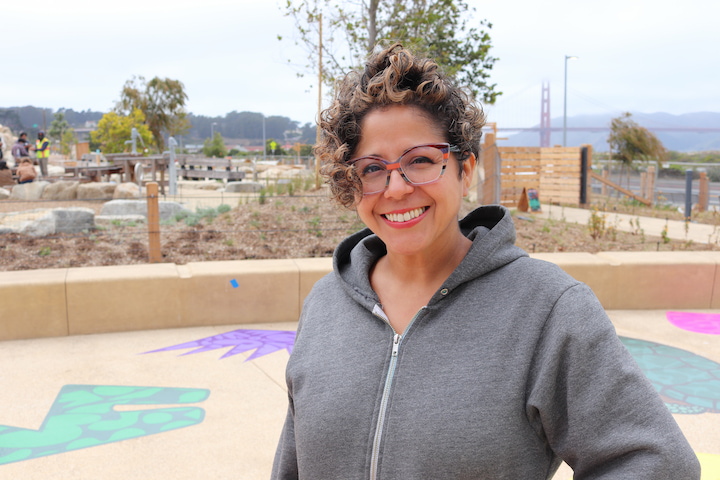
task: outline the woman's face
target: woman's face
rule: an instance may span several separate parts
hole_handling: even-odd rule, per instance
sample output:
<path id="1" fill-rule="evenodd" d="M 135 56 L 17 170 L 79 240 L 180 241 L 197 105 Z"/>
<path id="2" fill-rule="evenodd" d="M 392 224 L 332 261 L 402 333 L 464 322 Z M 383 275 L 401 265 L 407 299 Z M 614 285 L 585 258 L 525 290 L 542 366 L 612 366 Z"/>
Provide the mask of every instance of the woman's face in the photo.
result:
<path id="1" fill-rule="evenodd" d="M 458 226 L 457 218 L 463 197 L 467 195 L 475 162 L 474 156 L 463 162 L 463 175 L 460 179 L 458 160 L 451 152 L 444 175 L 434 183 L 422 185 L 413 185 L 405 182 L 398 170 L 393 170 L 387 188 L 380 193 L 362 196 L 356 207 L 358 214 L 363 221 L 386 245 L 389 254 L 410 255 L 442 255 L 446 250 L 455 248 L 458 240 L 462 235 Z M 448 142 L 446 137 L 436 122 L 430 120 L 425 112 L 418 107 L 405 105 L 394 105 L 373 110 L 365 116 L 361 123 L 361 138 L 354 153 L 353 158 L 371 155 L 378 156 L 390 162 L 397 160 L 406 150 L 419 145 Z"/>

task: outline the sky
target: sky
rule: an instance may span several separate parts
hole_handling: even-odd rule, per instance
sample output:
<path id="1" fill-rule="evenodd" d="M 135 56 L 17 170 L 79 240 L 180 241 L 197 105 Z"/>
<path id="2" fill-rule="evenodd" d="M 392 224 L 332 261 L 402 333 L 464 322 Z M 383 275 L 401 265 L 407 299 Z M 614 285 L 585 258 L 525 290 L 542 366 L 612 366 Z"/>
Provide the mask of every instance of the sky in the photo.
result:
<path id="1" fill-rule="evenodd" d="M 0 60 L 0 107 L 23 106 L 109 111 L 117 101 L 123 84 L 134 75 L 167 77 L 183 81 L 188 95 L 187 110 L 197 115 L 222 116 L 234 110 L 286 116 L 303 123 L 316 120 L 318 97 L 314 72 L 304 70 L 306 53 L 292 41 L 296 36 L 292 19 L 284 17 L 277 0 L 125 0 L 121 2 L 89 0 L 36 0 L 32 2 L 13 2 L 4 6 Z M 562 117 L 565 55 L 579 57 L 567 62 L 567 116 L 613 112 L 665 112 L 677 115 L 701 111 L 720 112 L 720 62 L 716 53 L 720 43 L 720 2 L 691 0 L 679 3 L 666 0 L 605 0 L 601 1 L 555 0 L 466 0 L 476 9 L 473 19 L 490 21 L 491 54 L 498 59 L 489 79 L 502 94 L 494 107 L 486 107 L 489 120 L 504 126 L 524 127 L 539 123 L 542 81 L 550 82 L 552 117 Z"/>

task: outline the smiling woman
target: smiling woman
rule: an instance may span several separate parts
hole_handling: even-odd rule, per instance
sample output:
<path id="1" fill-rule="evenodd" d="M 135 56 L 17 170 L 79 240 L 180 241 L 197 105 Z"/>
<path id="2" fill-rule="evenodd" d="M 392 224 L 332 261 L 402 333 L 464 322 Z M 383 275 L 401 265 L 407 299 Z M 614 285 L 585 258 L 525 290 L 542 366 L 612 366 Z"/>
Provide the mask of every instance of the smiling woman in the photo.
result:
<path id="1" fill-rule="evenodd" d="M 699 479 L 698 461 L 667 409 L 619 339 L 592 291 L 549 263 L 531 259 L 514 244 L 515 232 L 509 212 L 501 206 L 480 207 L 458 222 L 458 215 L 473 175 L 483 121 L 480 107 L 439 72 L 436 64 L 396 45 L 372 55 L 363 72 L 346 77 L 332 106 L 321 115 L 322 142 L 316 147 L 336 201 L 355 209 L 368 228 L 343 240 L 334 253 L 334 271 L 317 283 L 303 305 L 296 342 L 287 367 L 289 410 L 275 458 L 272 479 L 550 479 L 563 459 L 574 469 L 575 478 Z"/>

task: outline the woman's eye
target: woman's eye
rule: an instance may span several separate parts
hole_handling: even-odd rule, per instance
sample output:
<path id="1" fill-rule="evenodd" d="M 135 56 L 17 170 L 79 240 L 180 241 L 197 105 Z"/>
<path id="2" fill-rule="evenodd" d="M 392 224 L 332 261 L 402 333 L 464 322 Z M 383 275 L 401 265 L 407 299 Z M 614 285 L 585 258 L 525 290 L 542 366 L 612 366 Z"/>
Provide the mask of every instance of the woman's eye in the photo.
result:
<path id="1" fill-rule="evenodd" d="M 409 165 L 430 164 L 436 163 L 430 158 L 425 156 L 418 156 L 413 158 L 409 161 Z"/>
<path id="2" fill-rule="evenodd" d="M 374 163 L 373 164 L 369 164 L 362 167 L 361 172 L 361 176 L 365 176 L 384 171 L 384 168 L 380 165 L 382 164 Z"/>

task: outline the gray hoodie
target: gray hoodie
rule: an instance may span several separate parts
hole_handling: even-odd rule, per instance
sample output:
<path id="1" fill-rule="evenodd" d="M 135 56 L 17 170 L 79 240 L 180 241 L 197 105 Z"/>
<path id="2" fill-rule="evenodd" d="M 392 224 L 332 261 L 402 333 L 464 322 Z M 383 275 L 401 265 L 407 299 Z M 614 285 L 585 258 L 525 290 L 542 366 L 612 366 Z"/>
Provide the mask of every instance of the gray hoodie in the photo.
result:
<path id="1" fill-rule="evenodd" d="M 615 334 L 614 328 L 591 290 L 552 264 L 530 258 L 514 245 L 515 231 L 508 210 L 491 205 L 477 209 L 460 222 L 462 232 L 474 242 L 463 261 L 399 336 L 386 320 L 368 278 L 369 269 L 385 251 L 384 243 L 367 229 L 353 235 L 339 244 L 334 257 L 334 272 L 319 281 L 305 301 L 295 345 L 287 367 L 289 410 L 273 466 L 272 479 L 345 480 L 550 479 L 563 459 L 574 469 L 576 479 L 700 479 L 699 462 L 670 413 Z"/>

